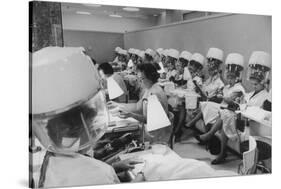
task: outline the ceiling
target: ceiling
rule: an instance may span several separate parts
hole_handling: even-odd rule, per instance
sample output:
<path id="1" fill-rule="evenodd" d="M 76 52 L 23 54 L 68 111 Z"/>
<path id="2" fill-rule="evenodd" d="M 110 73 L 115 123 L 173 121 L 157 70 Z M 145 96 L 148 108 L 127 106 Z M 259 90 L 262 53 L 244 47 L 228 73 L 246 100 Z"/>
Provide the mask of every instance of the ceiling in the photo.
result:
<path id="1" fill-rule="evenodd" d="M 145 19 L 150 17 L 151 16 L 159 16 L 162 12 L 166 10 L 166 9 L 145 8 L 139 8 L 139 11 L 135 12 L 131 12 L 123 10 L 124 7 L 127 7 L 125 6 L 116 6 L 102 5 L 88 4 L 68 3 L 62 3 L 62 9 L 63 13 L 76 14 L 77 14 L 77 11 L 81 12 L 85 12 L 89 13 L 93 15 L 105 16 L 114 15 L 120 15 L 124 18 L 140 18 Z"/>

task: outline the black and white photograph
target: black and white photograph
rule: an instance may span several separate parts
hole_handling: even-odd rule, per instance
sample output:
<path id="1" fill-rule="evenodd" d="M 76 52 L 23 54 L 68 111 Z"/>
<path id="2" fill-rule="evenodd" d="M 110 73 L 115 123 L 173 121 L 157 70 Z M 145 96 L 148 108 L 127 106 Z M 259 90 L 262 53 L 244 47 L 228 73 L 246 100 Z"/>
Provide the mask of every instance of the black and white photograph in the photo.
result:
<path id="1" fill-rule="evenodd" d="M 29 36 L 29 166 L 29 188 L 53 188 L 119 184 L 128 183 L 133 187 L 135 183 L 146 182 L 212 178 L 221 177 L 241 177 L 252 175 L 272 174 L 272 69 L 272 15 L 196 10 L 192 10 L 186 5 L 180 9 L 118 5 L 100 4 L 93 0 L 89 3 L 72 2 L 30 1 L 27 5 L 29 12 L 28 32 Z"/>

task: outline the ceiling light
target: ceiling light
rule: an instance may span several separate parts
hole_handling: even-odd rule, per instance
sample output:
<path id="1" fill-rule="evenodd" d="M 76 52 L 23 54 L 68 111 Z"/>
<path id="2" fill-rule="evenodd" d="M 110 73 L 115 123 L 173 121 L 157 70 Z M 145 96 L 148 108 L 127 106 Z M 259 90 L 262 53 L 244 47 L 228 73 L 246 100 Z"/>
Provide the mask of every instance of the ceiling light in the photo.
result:
<path id="1" fill-rule="evenodd" d="M 131 7 L 124 7 L 123 10 L 127 11 L 136 12 L 140 10 L 139 8 Z"/>
<path id="2" fill-rule="evenodd" d="M 108 16 L 111 16 L 109 17 L 121 18 L 123 16 L 115 14 L 112 14 Z"/>
<path id="3" fill-rule="evenodd" d="M 158 14 L 154 14 L 153 16 L 158 16 Z"/>
<path id="4" fill-rule="evenodd" d="M 101 7 L 101 5 L 97 4 L 83 4 L 84 6 L 95 7 Z"/>
<path id="5" fill-rule="evenodd" d="M 76 14 L 89 15 L 91 15 L 91 13 L 89 12 L 80 11 L 76 11 Z"/>

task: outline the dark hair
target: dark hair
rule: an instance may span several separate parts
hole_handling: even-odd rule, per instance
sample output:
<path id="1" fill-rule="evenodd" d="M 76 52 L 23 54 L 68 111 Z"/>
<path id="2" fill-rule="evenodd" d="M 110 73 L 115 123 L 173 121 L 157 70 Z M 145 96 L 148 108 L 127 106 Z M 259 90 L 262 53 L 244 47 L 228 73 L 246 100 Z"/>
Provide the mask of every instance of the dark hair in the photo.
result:
<path id="1" fill-rule="evenodd" d="M 82 113 L 84 117 L 85 121 L 95 117 L 96 115 L 96 111 L 92 108 L 86 105 L 81 105 L 71 109 L 48 121 L 47 127 L 46 127 L 48 131 L 48 134 L 52 140 L 56 145 L 60 145 L 63 137 L 79 137 L 79 135 L 83 130 L 83 124 L 80 115 Z"/>
<path id="2" fill-rule="evenodd" d="M 145 53 L 145 59 L 148 61 L 153 61 L 153 57 L 150 55 Z"/>
<path id="3" fill-rule="evenodd" d="M 102 70 L 104 73 L 104 74 L 108 75 L 112 75 L 114 72 L 112 66 L 107 62 L 103 62 L 105 63 L 101 63 L 98 68 L 98 70 Z"/>
<path id="4" fill-rule="evenodd" d="M 189 66 L 188 65 L 189 61 L 183 58 L 179 58 L 180 62 L 181 62 L 183 67 Z"/>
<path id="5" fill-rule="evenodd" d="M 238 78 L 236 77 L 240 77 L 240 72 L 238 71 L 227 71 L 227 76 L 232 76 Z"/>
<path id="6" fill-rule="evenodd" d="M 158 63 L 154 62 L 155 63 L 152 63 L 154 67 L 155 67 L 157 71 L 161 70 L 161 68 Z"/>
<path id="7" fill-rule="evenodd" d="M 194 66 L 197 70 L 202 70 L 203 68 L 203 66 L 198 62 L 194 60 L 191 60 L 190 63 L 190 65 Z"/>
<path id="8" fill-rule="evenodd" d="M 212 69 L 212 70 L 215 69 L 219 69 L 220 66 L 223 62 L 221 60 L 214 58 L 209 58 L 207 59 L 208 61 L 208 67 Z M 209 63 L 210 62 L 212 63 Z"/>
<path id="9" fill-rule="evenodd" d="M 92 61 L 95 66 L 97 62 L 96 61 L 94 58 L 91 58 Z"/>
<path id="10" fill-rule="evenodd" d="M 159 72 L 158 74 L 157 70 L 153 64 L 149 63 L 145 63 L 137 65 L 137 70 L 143 73 L 148 80 L 152 81 L 152 83 L 156 83 L 157 82 L 159 77 L 160 77 Z"/>

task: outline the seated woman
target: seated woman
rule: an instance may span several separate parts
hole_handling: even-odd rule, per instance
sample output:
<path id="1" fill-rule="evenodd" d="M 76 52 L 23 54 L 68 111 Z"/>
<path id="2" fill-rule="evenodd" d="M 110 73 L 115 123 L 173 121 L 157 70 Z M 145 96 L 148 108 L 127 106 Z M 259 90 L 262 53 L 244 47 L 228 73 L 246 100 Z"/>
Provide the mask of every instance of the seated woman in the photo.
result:
<path id="1" fill-rule="evenodd" d="M 111 166 L 103 162 L 90 157 L 97 140 L 103 135 L 106 129 L 106 124 L 104 121 L 107 116 L 104 96 L 100 91 L 101 88 L 96 70 L 89 58 L 77 50 L 66 47 L 46 47 L 32 54 L 34 58 L 33 65 L 33 78 L 37 81 L 33 83 L 32 100 L 32 131 L 44 147 L 46 153 L 41 167 L 40 176 L 38 187 L 42 187 L 46 188 L 53 187 L 65 187 L 87 185 L 120 183 L 116 173 L 118 171 L 130 169 L 137 162 L 126 161 L 122 161 Z M 46 69 L 52 71 L 52 79 L 46 70 Z M 90 103 L 91 99 L 95 99 L 95 103 Z M 42 65 L 42 60 L 46 60 Z"/>
<path id="2" fill-rule="evenodd" d="M 165 73 L 164 62 L 165 61 L 164 52 L 163 48 L 159 48 L 157 49 L 156 50 L 156 55 L 157 55 L 155 59 L 157 64 L 159 65 L 160 69 L 161 70 L 158 70 L 159 75 L 160 73 L 160 78 L 164 78 Z"/>
<path id="3" fill-rule="evenodd" d="M 175 67 L 177 72 L 174 78 L 174 83 L 178 86 L 183 86 L 186 82 L 183 78 L 184 69 L 183 65 L 179 60 L 177 63 L 176 61 Z"/>
<path id="4" fill-rule="evenodd" d="M 186 80 L 184 80 L 183 76 L 184 72 L 184 68 L 183 67 L 182 62 L 178 61 L 175 64 L 175 68 L 176 73 L 174 77 L 170 77 L 170 81 L 172 81 L 176 87 L 182 87 L 186 84 Z M 176 113 L 182 104 L 183 99 L 176 96 L 169 96 L 168 101 L 170 107 L 174 113 L 175 115 Z M 177 120 L 176 118 L 175 120 Z"/>
<path id="5" fill-rule="evenodd" d="M 118 62 L 119 52 L 122 48 L 118 47 L 116 47 L 114 51 L 115 53 L 115 57 L 113 61 L 111 62 L 113 63 L 117 63 Z"/>
<path id="6" fill-rule="evenodd" d="M 138 64 L 142 64 L 144 62 L 145 58 L 145 52 L 141 50 L 139 50 L 138 53 L 138 57 L 136 61 L 137 66 Z"/>
<path id="7" fill-rule="evenodd" d="M 226 69 L 225 73 L 228 84 L 224 87 L 223 92 L 223 103 L 219 104 L 212 102 L 201 102 L 201 108 L 202 114 L 205 125 L 210 125 L 208 126 L 212 128 L 207 128 L 208 132 L 204 134 L 195 137 L 200 141 L 204 142 L 208 141 L 216 132 L 222 128 L 223 121 L 227 126 L 228 125 L 228 129 L 229 133 L 233 136 L 237 136 L 237 132 L 235 128 L 235 124 L 229 125 L 225 123 L 229 123 L 235 120 L 231 120 L 228 118 L 235 116 L 235 110 L 239 107 L 237 103 L 240 103 L 240 99 L 244 96 L 245 92 L 240 80 L 244 64 L 243 56 L 236 53 L 232 53 L 227 56 L 226 61 Z M 221 152 L 218 156 L 211 164 L 217 164 L 221 162 L 226 156 L 225 150 L 227 140 L 223 135 L 221 143 Z"/>
<path id="8" fill-rule="evenodd" d="M 123 103 L 127 102 L 128 94 L 127 88 L 123 78 L 122 77 L 122 76 L 116 73 L 115 74 L 112 67 L 109 63 L 105 62 L 106 63 L 103 63 L 98 66 L 98 70 L 101 77 L 104 81 L 111 77 L 115 80 L 122 90 L 123 90 L 124 94 L 123 94 L 115 99 L 113 99 L 114 101 L 119 102 L 123 102 Z M 106 81 L 105 84 L 107 87 Z M 106 86 L 105 88 L 107 88 Z"/>
<path id="9" fill-rule="evenodd" d="M 127 68 L 131 74 L 135 74 L 136 72 L 136 67 L 138 58 L 139 50 L 137 49 L 133 49 L 131 57 L 131 64 L 129 61 L 128 64 Z"/>
<path id="10" fill-rule="evenodd" d="M 85 184 L 111 184 L 120 182 L 117 176 L 118 173 L 132 169 L 134 165 L 143 162 L 138 160 L 130 159 L 116 162 L 110 165 L 91 157 L 88 152 L 92 150 L 93 146 L 90 146 L 86 143 L 91 143 L 91 141 L 97 141 L 100 135 L 98 125 L 90 126 L 93 122 L 97 123 L 97 110 L 87 104 L 83 104 L 71 109 L 48 121 L 46 128 L 48 135 L 53 142 L 56 148 L 64 148 L 69 147 L 69 152 L 73 151 L 71 155 L 60 152 L 55 153 L 47 152 L 44 162 L 45 172 L 41 177 L 41 181 L 40 185 L 46 187 L 57 187 L 78 185 Z M 74 176 L 83 173 L 83 176 L 77 177 Z M 89 131 L 86 131 L 86 126 Z M 86 134 L 90 132 L 90 135 Z"/>
<path id="11" fill-rule="evenodd" d="M 188 80 L 187 83 L 187 88 L 190 89 L 194 90 L 198 93 L 199 93 L 199 89 L 203 90 L 202 89 L 203 81 L 203 77 L 204 77 L 202 72 L 204 65 L 204 56 L 198 53 L 194 53 L 191 58 L 191 60 L 188 65 L 188 70 L 191 76 L 192 80 Z"/>
<path id="12" fill-rule="evenodd" d="M 203 83 L 202 92 L 202 97 L 203 99 L 215 102 L 221 102 L 222 100 L 222 90 L 224 86 L 224 83 L 221 78 L 221 66 L 223 62 L 223 52 L 221 49 L 215 48 L 210 48 L 207 54 L 207 63 L 209 78 Z"/>
<path id="13" fill-rule="evenodd" d="M 127 58 L 128 56 L 128 61 L 127 65 L 126 70 L 131 71 L 133 68 L 134 64 L 132 58 L 133 54 L 135 50 L 136 49 L 130 48 L 128 50 L 128 54 Z"/>
<path id="14" fill-rule="evenodd" d="M 164 79 L 171 81 L 173 81 L 174 82 L 176 74 L 177 74 L 177 72 L 175 68 L 175 65 L 178 60 L 179 54 L 179 52 L 177 50 L 173 49 L 169 49 L 167 52 L 166 67 L 167 65 L 166 78 Z"/>
<path id="15" fill-rule="evenodd" d="M 113 63 L 112 66 L 115 72 L 116 71 L 121 71 L 126 69 L 128 60 L 128 54 L 126 50 L 122 49 L 121 48 L 118 52 L 119 56 L 118 57 L 118 61 Z"/>
<path id="16" fill-rule="evenodd" d="M 186 51 L 182 51 L 179 57 L 179 61 L 183 64 L 182 65 L 184 68 L 188 66 L 191 59 L 192 55 L 190 52 Z"/>
<path id="17" fill-rule="evenodd" d="M 222 99 L 223 93 L 222 95 L 224 84 L 220 75 L 221 69 L 220 67 L 222 63 L 223 57 L 223 51 L 219 49 L 215 48 L 210 48 L 207 54 L 207 62 L 209 78 L 204 82 L 203 81 L 202 89 L 201 91 L 200 87 L 196 87 L 197 90 L 201 97 L 201 101 L 206 101 L 206 100 L 219 103 L 221 102 L 223 98 Z M 196 122 L 202 118 L 202 111 L 199 111 L 196 116 L 185 125 L 188 128 L 194 126 Z"/>
<path id="18" fill-rule="evenodd" d="M 257 106 L 263 108 L 264 106 L 264 102 L 269 99 L 271 98 L 271 94 L 268 91 L 267 86 L 270 80 L 269 79 L 269 73 L 271 69 L 271 65 L 270 56 L 268 53 L 261 51 L 254 51 L 251 56 L 249 60 L 249 63 L 248 76 L 251 81 L 254 91 L 253 91 L 249 93 L 245 96 L 245 101 L 248 107 L 249 106 Z"/>
<path id="19" fill-rule="evenodd" d="M 191 79 L 187 78 L 188 79 L 187 84 L 187 88 L 193 90 L 198 93 L 199 91 L 197 90 L 202 90 L 202 80 L 203 78 L 202 71 L 204 64 L 204 56 L 198 53 L 194 53 L 191 57 L 191 59 L 188 65 L 188 71 L 191 77 Z M 186 102 L 182 102 L 182 103 L 178 108 L 178 121 L 176 124 L 175 130 L 174 131 L 176 135 L 176 141 L 180 141 L 180 138 L 182 134 L 182 126 L 185 122 L 187 120 L 191 120 L 194 112 L 196 110 L 186 110 L 185 103 Z"/>
<path id="20" fill-rule="evenodd" d="M 168 49 L 164 49 L 161 54 L 159 65 L 160 65 L 161 62 L 162 66 L 159 67 L 163 70 L 159 71 L 161 72 L 160 75 L 160 79 L 165 80 L 167 72 L 167 59 L 168 61 L 167 56 L 167 52 L 169 51 Z"/>
<path id="21" fill-rule="evenodd" d="M 183 78 L 185 84 L 190 78 L 191 80 L 191 76 L 188 68 L 192 55 L 190 52 L 186 51 L 182 51 L 179 57 L 179 63 L 180 61 L 182 65 L 184 70 L 183 71 Z"/>
<path id="22" fill-rule="evenodd" d="M 151 64 L 155 62 L 155 58 L 156 54 L 155 51 L 149 48 L 145 50 L 145 56 L 144 61 L 147 63 L 151 63 Z"/>
<path id="23" fill-rule="evenodd" d="M 143 123 L 146 123 L 147 115 L 146 99 L 151 95 L 156 95 L 167 115 L 168 115 L 168 108 L 167 97 L 163 90 L 157 83 L 159 76 L 159 72 L 158 74 L 157 70 L 153 64 L 149 63 L 144 63 L 137 66 L 137 72 L 139 77 L 141 81 L 141 85 L 142 85 L 144 89 L 144 93 L 140 100 L 136 103 L 131 103 L 125 104 L 123 103 L 109 102 L 109 108 L 119 107 L 121 111 L 121 117 L 124 118 L 131 117 Z M 152 134 L 155 137 L 151 139 L 154 141 L 152 142 L 161 140 L 161 142 L 167 142 L 169 137 L 171 133 L 171 127 L 167 127 L 162 130 L 158 132 L 158 130 Z M 163 134 L 162 138 L 161 134 Z"/>

